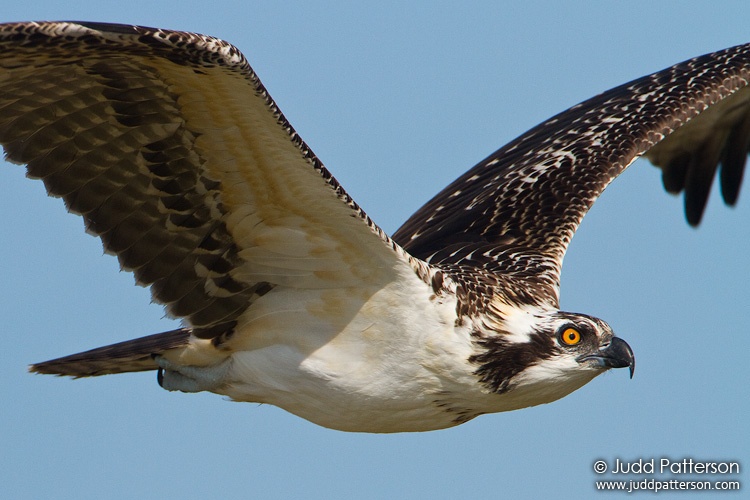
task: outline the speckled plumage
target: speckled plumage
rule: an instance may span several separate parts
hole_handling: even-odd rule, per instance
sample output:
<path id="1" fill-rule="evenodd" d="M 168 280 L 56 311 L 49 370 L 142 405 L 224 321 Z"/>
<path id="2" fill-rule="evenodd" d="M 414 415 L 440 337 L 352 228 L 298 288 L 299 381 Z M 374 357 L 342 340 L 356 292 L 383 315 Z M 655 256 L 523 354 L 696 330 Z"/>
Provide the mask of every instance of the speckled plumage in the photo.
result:
<path id="1" fill-rule="evenodd" d="M 665 182 L 671 192 L 685 191 L 687 216 L 692 224 L 698 224 L 716 168 L 723 161 L 722 189 L 727 203 L 735 203 L 750 142 L 750 92 L 743 90 L 750 76 L 750 49 L 745 45 L 699 57 L 623 85 L 592 98 L 557 115 L 504 146 L 457 179 L 416 212 L 392 237 L 410 253 L 432 264 L 485 269 L 493 274 L 516 279 L 534 292 L 523 300 L 534 300 L 558 307 L 560 269 L 565 251 L 582 218 L 607 185 L 643 153 L 665 170 Z M 670 134 L 696 116 L 700 116 L 679 134 Z M 723 121 L 720 128 L 708 120 L 717 118 Z M 698 115 L 710 107 L 714 116 Z M 684 164 L 688 172 L 672 173 Z M 695 139 L 684 137 L 696 129 Z"/>
<path id="2" fill-rule="evenodd" d="M 565 250 L 584 214 L 610 182 L 641 154 L 663 169 L 666 189 L 685 192 L 688 222 L 698 224 L 717 165 L 722 164 L 722 187 L 726 202 L 736 202 L 750 140 L 750 91 L 744 89 L 750 75 L 750 44 L 703 56 L 605 92 L 556 116 L 496 151 L 437 195 L 389 238 L 356 204 L 287 121 L 241 53 L 230 44 L 208 36 L 150 28 L 94 23 L 0 24 L 0 140 L 10 161 L 28 165 L 28 176 L 42 179 L 50 195 L 62 197 L 70 211 L 82 215 L 86 226 L 171 315 L 184 319 L 184 328 L 33 365 L 35 372 L 80 376 L 159 369 L 159 383 L 169 390 L 212 391 L 238 400 L 272 403 L 321 425 L 351 431 L 385 432 L 427 430 L 459 424 L 483 413 L 516 409 L 557 400 L 611 367 L 635 366 L 631 351 L 600 319 L 558 311 L 560 271 Z M 572 327 L 580 336 L 574 345 L 566 345 L 562 335 Z"/>

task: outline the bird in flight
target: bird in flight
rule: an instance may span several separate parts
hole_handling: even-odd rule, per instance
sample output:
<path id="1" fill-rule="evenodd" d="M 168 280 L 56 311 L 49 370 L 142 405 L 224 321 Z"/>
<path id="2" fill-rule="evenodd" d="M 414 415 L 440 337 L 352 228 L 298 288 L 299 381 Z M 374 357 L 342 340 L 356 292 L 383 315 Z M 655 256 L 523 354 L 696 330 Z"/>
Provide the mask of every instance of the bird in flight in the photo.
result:
<path id="1" fill-rule="evenodd" d="M 239 50 L 223 40 L 197 34 L 134 26 L 83 22 L 31 22 L 0 25 L 0 140 L 9 161 L 27 166 L 28 177 L 42 179 L 50 196 L 62 197 L 69 211 L 81 215 L 88 232 L 101 238 L 103 245 L 184 327 L 32 365 L 33 372 L 79 377 L 152 370 L 163 389 L 186 392 L 210 391 L 240 401 L 272 404 L 322 426 L 347 431 L 372 432 L 426 431 L 458 425 L 482 414 L 519 409 L 558 400 L 612 368 L 635 368 L 633 351 L 601 318 L 559 310 L 560 272 L 565 251 L 582 218 L 606 186 L 642 154 L 661 170 L 666 191 L 683 194 L 688 223 L 699 224 L 717 169 L 725 202 L 736 203 L 750 143 L 750 44 L 698 57 L 600 94 L 549 119 L 488 156 L 430 200 L 390 237 L 378 227 L 346 192 L 287 121 Z"/>

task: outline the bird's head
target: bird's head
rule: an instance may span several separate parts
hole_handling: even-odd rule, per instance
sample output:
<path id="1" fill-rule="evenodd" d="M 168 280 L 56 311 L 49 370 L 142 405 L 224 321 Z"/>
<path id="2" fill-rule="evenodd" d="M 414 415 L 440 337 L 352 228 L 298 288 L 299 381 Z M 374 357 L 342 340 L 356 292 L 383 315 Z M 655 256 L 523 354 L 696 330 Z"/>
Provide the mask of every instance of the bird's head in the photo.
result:
<path id="1" fill-rule="evenodd" d="M 517 407 L 531 406 L 556 400 L 581 387 L 598 375 L 612 368 L 629 367 L 631 379 L 635 366 L 635 358 L 629 345 L 623 340 L 615 336 L 609 325 L 602 320 L 586 315 L 551 310 L 529 309 L 505 310 L 497 321 L 487 322 L 476 336 L 477 353 L 469 359 L 477 368 L 475 373 L 485 387 L 494 393 L 512 395 L 511 400 L 518 400 Z"/>

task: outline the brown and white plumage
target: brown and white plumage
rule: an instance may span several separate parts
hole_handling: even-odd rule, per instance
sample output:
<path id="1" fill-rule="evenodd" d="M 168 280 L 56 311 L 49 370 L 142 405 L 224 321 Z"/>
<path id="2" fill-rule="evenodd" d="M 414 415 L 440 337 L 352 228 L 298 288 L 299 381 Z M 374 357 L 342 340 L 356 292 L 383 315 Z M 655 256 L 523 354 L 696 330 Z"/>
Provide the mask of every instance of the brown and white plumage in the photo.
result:
<path id="1" fill-rule="evenodd" d="M 559 114 L 515 139 L 469 170 L 417 211 L 393 236 L 410 253 L 431 263 L 465 264 L 505 276 L 510 275 L 534 287 L 536 297 L 556 305 L 563 254 L 584 215 L 609 183 L 642 154 L 664 170 L 665 185 L 670 192 L 685 191 L 686 211 L 690 224 L 699 224 L 716 168 L 722 163 L 722 191 L 728 204 L 736 203 L 750 141 L 750 91 L 744 89 L 750 74 L 747 45 L 693 59 L 612 89 Z"/>
<path id="2" fill-rule="evenodd" d="M 106 250 L 117 255 L 123 268 L 133 272 L 139 285 L 150 286 L 155 300 L 166 305 L 168 313 L 186 319 L 196 337 L 215 338 L 232 331 L 241 313 L 273 287 L 293 282 L 296 287 L 326 287 L 328 282 L 353 286 L 368 275 L 352 276 L 340 264 L 346 261 L 352 270 L 369 269 L 365 264 L 391 258 L 388 239 L 365 215 L 336 182 L 281 114 L 239 51 L 225 42 L 200 35 L 112 25 L 87 25 L 107 31 L 93 31 L 77 23 L 6 24 L 2 31 L 3 72 L 0 93 L 0 138 L 9 160 L 28 164 L 29 176 L 43 179 L 50 194 L 63 197 L 70 211 L 82 214 L 88 231 L 101 237 Z M 66 45 L 71 38 L 82 43 Z"/>
<path id="3" fill-rule="evenodd" d="M 609 367 L 633 365 L 632 354 L 602 320 L 558 311 L 559 275 L 565 250 L 582 217 L 604 188 L 641 153 L 663 168 L 666 188 L 685 191 L 688 220 L 697 224 L 718 162 L 723 162 L 722 186 L 728 203 L 735 203 L 749 143 L 746 81 L 750 70 L 750 48 L 743 46 L 698 58 L 611 90 L 554 117 L 505 146 L 458 179 L 413 216 L 390 240 L 355 204 L 286 121 L 238 50 L 222 41 L 200 35 L 145 28 L 85 23 L 21 23 L 0 26 L 0 139 L 10 160 L 28 164 L 29 176 L 42 178 L 51 195 L 62 196 L 71 211 L 82 214 L 87 226 L 172 315 L 185 319 L 185 329 L 34 365 L 36 371 L 81 376 L 158 368 L 165 388 L 188 391 L 211 390 L 240 400 L 270 402 L 318 423 L 340 429 L 382 432 L 431 429 L 455 425 L 482 413 L 520 408 L 559 399 Z M 577 330 L 582 338 L 572 347 L 561 344 L 568 327 Z"/>

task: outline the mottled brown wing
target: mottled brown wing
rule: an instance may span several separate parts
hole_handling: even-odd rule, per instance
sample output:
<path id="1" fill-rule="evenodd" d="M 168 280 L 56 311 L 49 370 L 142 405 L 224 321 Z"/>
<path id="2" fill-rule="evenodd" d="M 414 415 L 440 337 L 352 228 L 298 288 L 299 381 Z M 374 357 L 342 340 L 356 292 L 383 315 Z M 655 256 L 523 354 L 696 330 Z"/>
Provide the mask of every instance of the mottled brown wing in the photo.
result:
<path id="1" fill-rule="evenodd" d="M 376 283 L 397 257 L 394 246 L 347 195 L 285 119 L 240 52 L 226 42 L 207 36 L 140 27 L 86 23 L 18 23 L 0 25 L 0 140 L 10 161 L 28 165 L 28 176 L 42 179 L 50 195 L 62 197 L 70 211 L 82 215 L 88 231 L 100 237 L 107 251 L 117 255 L 123 268 L 134 272 L 138 284 L 150 286 L 155 300 L 166 305 L 170 315 L 184 318 L 198 336 L 209 338 L 231 330 L 238 316 L 258 297 L 279 285 L 306 288 L 354 286 L 366 279 Z"/>
<path id="2" fill-rule="evenodd" d="M 460 177 L 420 209 L 392 237 L 411 254 L 430 263 L 453 267 L 470 266 L 522 282 L 538 301 L 557 305 L 559 298 L 559 277 L 564 253 L 580 221 L 606 186 L 643 153 L 656 164 L 665 166 L 665 183 L 670 191 L 686 190 L 687 217 L 691 223 L 698 223 L 717 164 L 723 163 L 722 182 L 726 199 L 732 204 L 736 199 L 750 141 L 750 90 L 745 88 L 750 74 L 750 45 L 743 45 L 696 58 L 605 92 L 554 117 L 506 145 Z"/>

